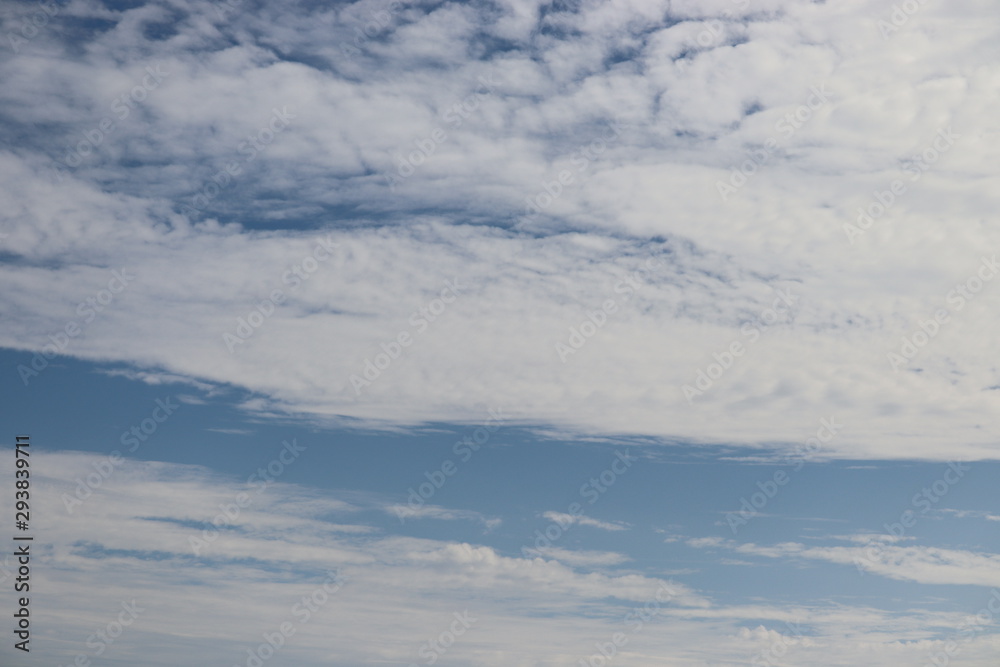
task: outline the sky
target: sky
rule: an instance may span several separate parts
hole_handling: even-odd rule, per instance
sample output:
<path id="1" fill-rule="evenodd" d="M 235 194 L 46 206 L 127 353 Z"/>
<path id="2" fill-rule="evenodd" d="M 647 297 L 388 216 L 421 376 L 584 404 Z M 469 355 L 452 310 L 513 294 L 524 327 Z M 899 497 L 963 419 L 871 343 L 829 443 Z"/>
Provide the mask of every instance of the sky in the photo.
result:
<path id="1" fill-rule="evenodd" d="M 993 665 L 1000 648 L 999 344 L 1000 289 L 995 191 L 1000 14 L 994 2 L 739 0 L 220 2 L 51 0 L 0 7 L 0 487 L 4 526 L 15 537 L 15 436 L 31 436 L 31 652 L 16 649 L 12 621 L 0 644 L 3 665 L 450 666 Z M 13 546 L 0 561 L 0 603 L 8 620 L 19 607 Z"/>

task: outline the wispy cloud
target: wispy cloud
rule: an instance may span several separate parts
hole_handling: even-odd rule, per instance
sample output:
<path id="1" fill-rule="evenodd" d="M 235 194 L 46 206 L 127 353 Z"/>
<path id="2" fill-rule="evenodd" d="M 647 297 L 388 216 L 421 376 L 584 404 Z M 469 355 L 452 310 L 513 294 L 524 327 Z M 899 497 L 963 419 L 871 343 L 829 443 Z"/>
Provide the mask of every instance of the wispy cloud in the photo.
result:
<path id="1" fill-rule="evenodd" d="M 737 554 L 758 556 L 777 559 L 811 559 L 852 566 L 862 574 L 870 573 L 893 579 L 930 584 L 963 584 L 990 587 L 1000 586 L 1000 555 L 988 553 L 915 545 L 899 547 L 896 543 L 905 539 L 891 536 L 862 534 L 853 536 L 835 536 L 830 539 L 850 541 L 864 546 L 809 546 L 794 542 L 784 542 L 769 546 L 717 538 L 687 540 L 688 545 L 697 548 L 723 548 Z"/>
<path id="2" fill-rule="evenodd" d="M 620 531 L 628 529 L 628 525 L 623 523 L 617 523 L 607 522 L 596 519 L 580 514 L 571 514 L 553 511 L 545 511 L 542 516 L 547 519 L 556 523 L 562 526 L 567 527 L 575 524 L 597 528 L 608 531 Z"/>

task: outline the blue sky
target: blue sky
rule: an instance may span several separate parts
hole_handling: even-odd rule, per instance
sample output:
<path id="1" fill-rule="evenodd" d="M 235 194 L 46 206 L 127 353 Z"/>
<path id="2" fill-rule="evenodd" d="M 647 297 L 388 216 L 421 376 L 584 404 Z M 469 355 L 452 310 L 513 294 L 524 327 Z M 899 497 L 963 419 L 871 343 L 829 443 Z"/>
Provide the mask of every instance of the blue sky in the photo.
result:
<path id="1" fill-rule="evenodd" d="M 997 9 L 977 0 L 943 4 L 782 0 L 684 0 L 306 3 L 78 1 L 6 4 L 1 13 L 0 102 L 0 395 L 4 440 L 30 432 L 36 537 L 31 655 L 0 643 L 3 664 L 218 665 L 812 665 L 991 664 L 1000 646 L 994 618 L 1000 607 L 997 319 L 994 165 Z M 6 446 L 0 472 L 13 480 L 13 452 Z"/>

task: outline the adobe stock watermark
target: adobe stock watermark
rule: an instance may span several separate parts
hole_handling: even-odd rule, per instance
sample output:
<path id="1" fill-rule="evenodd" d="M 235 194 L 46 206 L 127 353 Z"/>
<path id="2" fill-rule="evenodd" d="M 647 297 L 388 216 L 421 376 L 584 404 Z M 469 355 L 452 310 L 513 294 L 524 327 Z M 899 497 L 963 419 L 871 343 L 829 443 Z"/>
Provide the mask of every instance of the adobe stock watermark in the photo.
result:
<path id="1" fill-rule="evenodd" d="M 706 26 L 696 35 L 695 42 L 700 48 L 708 48 L 716 45 L 720 43 L 725 31 L 723 22 L 716 17 L 705 22 Z M 723 13 L 723 18 L 730 20 L 736 15 L 732 9 L 726 9 Z"/>
<path id="2" fill-rule="evenodd" d="M 396 188 L 425 164 L 436 152 L 439 146 L 449 139 L 448 131 L 439 124 L 424 137 L 413 141 L 415 148 L 406 155 L 397 154 L 395 158 L 397 165 L 394 174 L 383 174 L 391 192 L 395 192 Z M 504 82 L 497 79 L 494 72 L 488 75 L 478 77 L 479 86 L 463 99 L 453 103 L 442 113 L 442 119 L 453 129 L 458 129 L 478 110 L 483 102 L 494 93 L 497 86 Z"/>
<path id="3" fill-rule="evenodd" d="M 238 10 L 243 6 L 244 0 L 221 0 L 213 4 L 217 17 L 221 20 L 228 20 L 228 15 Z"/>
<path id="4" fill-rule="evenodd" d="M 237 145 L 236 151 L 243 158 L 228 160 L 224 166 L 205 182 L 196 194 L 192 196 L 190 205 L 181 205 L 189 213 L 200 213 L 206 210 L 211 202 L 233 183 L 243 172 L 268 146 L 272 144 L 277 136 L 290 126 L 290 121 L 297 117 L 289 111 L 287 105 L 279 109 L 273 107 L 271 116 L 263 127 L 259 128 L 256 134 L 247 135 L 246 140 Z"/>
<path id="5" fill-rule="evenodd" d="M 83 319 L 82 324 L 75 320 L 70 320 L 59 330 L 47 336 L 50 342 L 43 345 L 40 351 L 35 353 L 30 362 L 30 367 L 23 364 L 18 364 L 17 373 L 26 388 L 32 380 L 48 367 L 50 360 L 65 352 L 71 340 L 82 334 L 90 323 L 101 313 L 115 301 L 116 297 L 126 290 L 130 282 L 135 279 L 135 275 L 130 275 L 126 267 L 120 269 L 111 271 L 112 278 L 108 281 L 106 289 L 101 289 L 77 304 L 75 313 Z"/>
<path id="6" fill-rule="evenodd" d="M 233 525 L 243 510 L 251 506 L 255 498 L 272 484 L 282 475 L 286 467 L 294 463 L 307 447 L 297 445 L 297 441 L 294 437 L 291 442 L 283 441 L 280 453 L 264 467 L 260 468 L 246 479 L 247 490 L 253 490 L 253 495 L 243 491 L 238 492 L 230 503 L 219 503 L 220 512 L 210 521 L 213 527 L 202 530 L 200 536 L 189 536 L 188 542 L 195 556 L 201 556 L 202 552 L 218 539 L 221 534 L 219 528 Z"/>
<path id="7" fill-rule="evenodd" d="M 587 318 L 575 326 L 569 327 L 569 336 L 566 342 L 560 341 L 555 342 L 555 350 L 561 362 L 565 364 L 570 356 L 576 353 L 607 323 L 609 317 L 619 312 L 618 297 L 604 300 L 599 309 L 588 310 L 586 314 Z M 624 277 L 615 284 L 613 290 L 615 294 L 619 294 L 623 303 L 629 301 L 633 295 L 645 285 L 653 270 L 661 266 L 663 262 L 656 258 L 648 258 L 639 268 Z"/>
<path id="8" fill-rule="evenodd" d="M 720 352 L 713 353 L 714 362 L 710 362 L 704 369 L 699 368 L 693 383 L 683 385 L 681 389 L 689 404 L 693 404 L 693 398 L 701 396 L 712 388 L 717 381 L 734 366 L 736 360 L 744 355 L 750 347 L 759 340 L 762 332 L 781 321 L 784 316 L 790 315 L 790 308 L 797 300 L 788 289 L 782 290 L 770 287 L 777 296 L 769 307 L 762 310 L 755 319 L 743 324 L 740 329 L 740 335 L 747 339 L 745 343 L 739 338 L 734 340 Z"/>
<path id="9" fill-rule="evenodd" d="M 727 202 L 730 196 L 746 185 L 749 181 L 780 147 L 780 140 L 771 135 L 764 141 L 763 145 L 748 151 L 749 157 L 738 166 L 731 168 L 728 183 L 721 180 L 716 180 L 716 188 L 723 202 Z M 805 102 L 774 123 L 774 130 L 787 140 L 812 119 L 815 113 L 829 102 L 830 91 L 826 89 L 826 81 L 818 87 L 810 86 L 810 93 Z"/>
<path id="10" fill-rule="evenodd" d="M 230 354 L 234 354 L 238 346 L 243 344 L 253 336 L 256 332 L 275 312 L 278 306 L 284 302 L 288 296 L 282 289 L 278 288 L 271 291 L 270 295 L 261 301 L 245 315 L 237 318 L 234 331 L 222 333 L 222 339 Z M 331 259 L 340 244 L 332 241 L 332 234 L 325 237 L 317 239 L 310 253 L 284 272 L 281 277 L 282 283 L 289 286 L 289 291 L 293 291 L 310 279 L 323 264 Z"/>
<path id="11" fill-rule="evenodd" d="M 610 134 L 605 134 L 577 147 L 570 155 L 570 163 L 576 167 L 576 173 L 568 169 L 560 170 L 551 181 L 542 180 L 540 189 L 532 196 L 526 197 L 523 218 L 530 221 L 549 208 L 564 192 L 567 187 L 576 183 L 577 174 L 582 174 L 588 170 L 592 162 L 604 153 L 610 145 L 620 137 L 622 124 L 621 120 L 615 119 L 610 122 Z"/>
<path id="12" fill-rule="evenodd" d="M 646 601 L 642 607 L 638 607 L 628 612 L 622 621 L 631 625 L 627 631 L 614 632 L 608 642 L 595 642 L 596 651 L 587 658 L 581 658 L 578 662 L 578 667 L 605 667 L 619 654 L 622 648 L 628 644 L 632 635 L 641 631 L 645 625 L 662 612 L 661 604 L 668 602 L 676 595 L 676 590 L 668 583 L 662 582 L 651 600 Z"/>
<path id="13" fill-rule="evenodd" d="M 855 240 L 872 228 L 876 221 L 883 217 L 900 197 L 908 191 L 905 183 L 900 179 L 893 179 L 886 190 L 873 190 L 873 200 L 868 205 L 857 209 L 856 224 L 844 223 L 843 229 L 851 245 L 855 245 Z M 961 136 L 953 133 L 950 126 L 939 130 L 931 145 L 919 154 L 904 162 L 904 173 L 910 174 L 910 182 L 917 182 L 925 172 L 947 152 Z"/>
<path id="14" fill-rule="evenodd" d="M 47 2 L 38 2 L 39 10 L 23 18 L 15 33 L 8 31 L 7 36 L 8 44 L 15 55 L 20 53 L 21 47 L 37 36 L 40 32 L 59 12 L 61 7 L 51 0 Z"/>
<path id="15" fill-rule="evenodd" d="M 81 133 L 83 138 L 67 151 L 61 161 L 66 167 L 73 168 L 80 166 L 87 157 L 96 152 L 99 146 L 120 127 L 119 123 L 124 121 L 145 101 L 152 91 L 156 90 L 169 73 L 161 70 L 161 64 L 145 67 L 146 74 L 139 83 L 113 100 L 109 107 L 114 116 L 105 116 L 93 127 Z"/>
<path id="16" fill-rule="evenodd" d="M 855 556 L 853 561 L 859 573 L 864 575 L 866 570 L 881 562 L 886 553 L 886 543 L 891 543 L 905 538 L 907 530 L 911 528 L 938 503 L 947 495 L 951 488 L 964 478 L 965 474 L 971 469 L 970 465 L 953 461 L 948 464 L 941 477 L 933 482 L 911 498 L 911 509 L 904 510 L 895 522 L 882 524 L 887 534 L 874 537 L 862 548 L 862 556 Z"/>
<path id="17" fill-rule="evenodd" d="M 82 478 L 78 477 L 74 480 L 77 484 L 73 496 L 63 492 L 61 499 L 68 514 L 72 515 L 75 509 L 85 501 L 110 478 L 116 469 L 124 464 L 126 460 L 119 450 L 115 450 L 102 460 L 91 464 L 95 471 Z M 128 452 L 133 453 L 143 444 L 148 441 L 163 423 L 179 408 L 180 404 L 171 402 L 173 397 L 162 399 L 156 399 L 150 415 L 120 435 L 120 443 L 129 448 Z"/>
<path id="18" fill-rule="evenodd" d="M 740 498 L 740 509 L 736 512 L 727 512 L 726 521 L 734 536 L 739 528 L 746 525 L 777 495 L 781 488 L 787 485 L 792 478 L 789 473 L 782 469 L 777 469 L 770 478 L 755 483 L 759 490 L 749 495 L 749 499 L 745 496 Z M 830 442 L 844 426 L 836 422 L 836 418 L 832 416 L 828 418 L 822 418 L 814 436 L 807 439 L 804 443 L 797 446 L 793 454 L 786 457 L 785 465 L 793 465 L 790 472 L 797 472 L 826 444 Z"/>
<path id="19" fill-rule="evenodd" d="M 706 22 L 706 27 L 696 35 L 695 42 L 700 48 L 708 48 L 719 44 L 724 33 L 724 29 L 722 21 L 713 18 Z M 727 20 L 740 19 L 734 10 L 728 8 L 723 11 L 722 15 L 723 19 Z M 750 0 L 732 0 L 733 4 L 740 10 L 746 10 L 750 4 Z M 681 71 L 685 70 L 688 64 L 688 59 L 687 58 L 674 60 Z"/>
<path id="20" fill-rule="evenodd" d="M 457 612 L 453 613 L 454 619 L 447 628 L 434 637 L 425 642 L 418 650 L 418 655 L 425 665 L 434 665 L 475 623 L 479 620 L 472 616 L 468 610 L 464 610 L 461 614 Z M 409 667 L 420 667 L 415 663 L 410 663 Z"/>
<path id="21" fill-rule="evenodd" d="M 889 351 L 886 356 L 892 371 L 897 372 L 911 361 L 915 359 L 921 349 L 928 345 L 940 332 L 942 326 L 950 321 L 951 314 L 948 308 L 936 309 L 933 318 L 918 321 L 918 329 L 911 334 L 902 336 L 899 351 Z M 1000 265 L 997 261 L 997 256 L 993 254 L 992 258 L 981 257 L 981 263 L 976 272 L 963 283 L 958 284 L 945 295 L 946 303 L 953 308 L 955 313 L 960 312 L 968 302 L 974 299 L 982 290 L 1000 271 Z"/>
<path id="22" fill-rule="evenodd" d="M 610 466 L 596 476 L 591 478 L 580 487 L 579 495 L 592 505 L 616 483 L 631 467 L 639 459 L 629 454 L 629 448 L 623 451 L 617 450 Z M 566 515 L 557 515 L 546 528 L 544 533 L 539 529 L 535 530 L 534 549 L 526 544 L 521 547 L 522 557 L 533 558 L 541 551 L 549 548 L 562 537 L 565 532 L 582 518 L 585 518 L 584 507 L 580 502 L 574 501 L 568 505 Z"/>
<path id="23" fill-rule="evenodd" d="M 420 483 L 416 488 L 410 487 L 406 505 L 393 506 L 393 510 L 397 515 L 401 523 L 405 523 L 406 518 L 416 515 L 426 502 L 432 498 L 459 469 L 459 465 L 449 458 L 444 460 L 435 470 L 423 472 L 427 481 Z M 452 451 L 463 463 L 467 463 L 490 439 L 493 434 L 500 428 L 504 420 L 501 408 L 491 408 L 488 412 L 489 418 L 480 426 L 453 444 Z"/>
<path id="24" fill-rule="evenodd" d="M 408 322 L 414 331 L 405 328 L 387 342 L 380 343 L 381 352 L 364 359 L 364 367 L 361 374 L 352 374 L 349 379 L 356 396 L 360 396 L 363 389 L 368 387 L 379 378 L 404 351 L 415 342 L 416 337 L 424 333 L 447 309 L 461 294 L 466 287 L 458 283 L 460 278 L 456 277 L 451 280 L 444 280 L 445 287 L 441 289 L 437 297 L 422 306 L 409 317 Z"/>
<path id="25" fill-rule="evenodd" d="M 341 43 L 340 48 L 343 55 L 350 60 L 362 54 L 372 39 L 376 38 L 386 28 L 391 24 L 393 17 L 403 9 L 404 5 L 397 0 L 392 0 L 384 10 L 369 9 L 369 16 L 371 20 L 367 21 L 363 26 L 354 28 L 354 38 L 350 44 Z"/>
<path id="26" fill-rule="evenodd" d="M 337 569 L 327 572 L 326 578 L 308 595 L 304 596 L 290 608 L 289 613 L 295 620 L 282 621 L 274 631 L 262 633 L 263 642 L 256 647 L 247 649 L 247 657 L 243 664 L 236 663 L 232 667 L 260 667 L 285 646 L 301 625 L 307 624 L 317 612 L 328 603 L 332 596 L 339 591 L 349 579 Z"/>
<path id="27" fill-rule="evenodd" d="M 11 553 L 6 553 L 0 566 L 0 585 L 5 584 L 7 580 L 14 576 L 17 569 L 17 564 L 11 562 Z M 14 570 L 9 569 L 14 566 Z"/>
<path id="28" fill-rule="evenodd" d="M 92 662 L 91 654 L 94 658 L 100 658 L 123 634 L 125 630 L 131 626 L 146 609 L 138 606 L 137 601 L 133 599 L 129 602 L 122 601 L 120 605 L 122 609 L 113 620 L 109 621 L 103 628 L 99 628 L 87 638 L 85 645 L 91 651 L 78 653 L 66 667 L 89 667 Z"/>
<path id="29" fill-rule="evenodd" d="M 903 172 L 909 174 L 911 182 L 919 181 L 923 174 L 927 172 L 940 158 L 943 154 L 947 152 L 961 136 L 952 132 L 952 128 L 950 126 L 939 130 L 931 144 L 920 153 L 903 160 Z"/>
<path id="30" fill-rule="evenodd" d="M 883 40 L 888 40 L 893 34 L 901 29 L 921 8 L 921 6 L 928 0 L 904 0 L 903 2 L 892 5 L 892 10 L 887 20 L 883 19 L 879 19 L 876 23 Z"/>
<path id="31" fill-rule="evenodd" d="M 929 660 L 923 667 L 947 667 L 953 657 L 957 656 L 961 651 L 962 645 L 971 642 L 977 633 L 987 631 L 995 622 L 996 616 L 1000 611 L 1000 590 L 993 588 L 986 604 L 975 616 L 966 617 L 953 634 L 948 637 L 941 651 L 928 654 Z"/>

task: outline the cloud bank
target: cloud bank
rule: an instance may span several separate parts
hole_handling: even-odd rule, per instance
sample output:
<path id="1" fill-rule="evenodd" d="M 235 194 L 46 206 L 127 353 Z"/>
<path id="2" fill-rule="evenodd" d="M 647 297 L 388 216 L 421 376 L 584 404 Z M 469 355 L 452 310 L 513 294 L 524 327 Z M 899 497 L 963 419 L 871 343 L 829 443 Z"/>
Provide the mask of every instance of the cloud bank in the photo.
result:
<path id="1" fill-rule="evenodd" d="M 501 405 L 520 423 L 600 434 L 781 446 L 804 442 L 820 418 L 834 416 L 846 426 L 825 453 L 846 458 L 995 458 L 997 282 L 992 155 L 995 25 L 988 2 L 925 4 L 903 20 L 878 3 L 717 2 L 352 3 L 328 7 L 176 2 L 118 9 L 87 2 L 66 4 L 0 65 L 0 107 L 8 146 L 0 151 L 5 326 L 0 345 L 25 351 L 24 367 L 44 348 L 83 358 L 250 389 L 249 410 L 305 415 L 328 423 L 382 426 L 474 419 L 481 405 Z M 34 7 L 14 4 L 3 20 L 3 33 L 20 34 Z M 45 379 L 22 371 L 29 392 Z"/>

